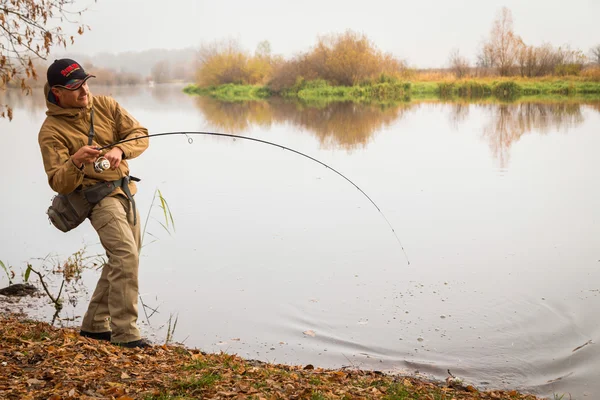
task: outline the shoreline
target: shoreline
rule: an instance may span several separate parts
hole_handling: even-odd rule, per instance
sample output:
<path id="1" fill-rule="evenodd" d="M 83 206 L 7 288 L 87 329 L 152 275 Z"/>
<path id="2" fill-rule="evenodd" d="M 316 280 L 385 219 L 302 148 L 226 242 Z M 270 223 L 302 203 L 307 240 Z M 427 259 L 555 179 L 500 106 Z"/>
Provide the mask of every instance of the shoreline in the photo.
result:
<path id="1" fill-rule="evenodd" d="M 450 376 L 443 382 L 408 376 L 391 375 L 380 372 L 350 368 L 324 369 L 309 365 L 298 366 L 267 363 L 224 353 L 211 354 L 177 345 L 155 345 L 149 349 L 126 349 L 108 343 L 80 337 L 76 329 L 51 327 L 48 323 L 30 320 L 25 315 L 2 311 L 0 315 L 0 334 L 3 339 L 0 343 L 0 397 L 8 399 L 23 399 L 46 398 L 55 400 L 104 398 L 158 400 L 203 398 L 222 399 L 353 399 L 386 399 L 390 400 L 413 399 L 505 399 L 538 400 L 537 396 L 519 393 L 515 390 L 499 390 L 479 391 L 474 387 Z"/>
<path id="2" fill-rule="evenodd" d="M 548 98 L 570 100 L 576 99 L 587 100 L 600 100 L 600 82 L 577 79 L 535 79 L 486 78 L 484 79 L 473 79 L 453 80 L 376 83 L 352 86 L 333 86 L 322 80 L 305 81 L 293 87 L 274 92 L 267 86 L 228 84 L 203 88 L 193 84 L 186 85 L 183 90 L 188 95 L 208 96 L 223 101 L 235 102 L 265 100 L 274 97 L 304 101 L 346 101 L 383 104 L 409 102 L 413 100 L 430 99 L 481 100 L 494 99 L 503 102 L 513 102 L 523 98 L 539 97 L 541 99 Z"/>

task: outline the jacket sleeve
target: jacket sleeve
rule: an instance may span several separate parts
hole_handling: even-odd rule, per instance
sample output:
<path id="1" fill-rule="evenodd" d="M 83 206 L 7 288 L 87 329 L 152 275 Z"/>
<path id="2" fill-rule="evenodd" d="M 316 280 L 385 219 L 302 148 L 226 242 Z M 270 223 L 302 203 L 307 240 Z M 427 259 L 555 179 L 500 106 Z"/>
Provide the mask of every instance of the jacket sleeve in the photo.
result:
<path id="1" fill-rule="evenodd" d="M 84 172 L 81 170 L 71 161 L 68 147 L 54 134 L 50 131 L 46 130 L 41 130 L 38 139 L 45 169 L 50 187 L 56 192 L 62 194 L 69 194 L 82 184 L 84 177 Z"/>
<path id="2" fill-rule="evenodd" d="M 130 139 L 140 137 L 148 136 L 148 132 L 146 128 L 142 127 L 136 119 L 131 116 L 128 112 L 115 101 L 113 99 L 114 105 L 114 116 L 118 138 L 118 140 Z M 146 139 L 134 140 L 114 146 L 120 148 L 123 152 L 123 159 L 131 159 L 136 157 L 143 153 L 148 148 L 149 144 L 148 138 L 144 138 Z"/>

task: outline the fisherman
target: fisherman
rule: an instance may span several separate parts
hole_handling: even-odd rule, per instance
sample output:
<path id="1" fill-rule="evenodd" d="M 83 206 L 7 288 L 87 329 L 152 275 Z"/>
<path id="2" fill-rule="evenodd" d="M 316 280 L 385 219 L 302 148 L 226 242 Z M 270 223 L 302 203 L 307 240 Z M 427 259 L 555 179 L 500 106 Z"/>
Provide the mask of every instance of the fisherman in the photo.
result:
<path id="1" fill-rule="evenodd" d="M 110 163 L 110 169 L 99 173 L 94 167 L 94 162 L 102 155 L 98 148 L 120 140 L 148 136 L 148 131 L 110 96 L 92 96 L 86 80 L 95 76 L 86 73 L 79 63 L 70 59 L 58 59 L 47 69 L 47 82 L 44 89 L 47 107 L 46 118 L 40 130 L 38 140 L 50 187 L 59 194 L 67 195 L 93 187 L 109 188 L 102 199 L 94 205 L 88 216 L 106 252 L 108 261 L 104 266 L 81 325 L 80 335 L 130 348 L 143 348 L 151 346 L 147 340 L 142 338 L 137 324 L 138 312 L 138 276 L 140 241 L 140 229 L 139 216 L 133 198 L 136 192 L 135 178 L 129 177 L 129 167 L 127 161 L 141 155 L 148 146 L 148 140 L 134 140 L 114 146 L 102 156 Z"/>

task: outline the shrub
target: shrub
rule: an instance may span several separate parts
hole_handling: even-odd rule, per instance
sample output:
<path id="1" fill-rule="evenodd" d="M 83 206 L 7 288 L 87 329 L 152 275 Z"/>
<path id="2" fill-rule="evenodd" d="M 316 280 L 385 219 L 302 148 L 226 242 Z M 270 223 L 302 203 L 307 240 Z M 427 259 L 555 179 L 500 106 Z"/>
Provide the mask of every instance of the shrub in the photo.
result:
<path id="1" fill-rule="evenodd" d="M 521 94 L 521 88 L 516 82 L 510 81 L 504 81 L 493 85 L 492 92 L 496 97 L 503 98 L 511 98 L 517 96 Z"/>

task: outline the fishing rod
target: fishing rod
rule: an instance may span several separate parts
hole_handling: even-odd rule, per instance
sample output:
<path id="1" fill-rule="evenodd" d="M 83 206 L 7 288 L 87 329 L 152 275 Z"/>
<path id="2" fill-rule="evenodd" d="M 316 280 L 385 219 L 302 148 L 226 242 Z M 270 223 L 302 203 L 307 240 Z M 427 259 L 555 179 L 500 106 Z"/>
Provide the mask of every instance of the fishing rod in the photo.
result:
<path id="1" fill-rule="evenodd" d="M 179 132 L 167 132 L 150 134 L 145 136 L 123 139 L 102 147 L 96 149 L 100 151 L 113 147 L 120 144 L 136 140 L 154 137 L 177 135 L 183 135 L 187 137 L 190 144 L 192 144 L 193 140 L 189 135 L 207 135 L 225 137 L 237 139 L 243 139 L 274 146 L 294 153 L 300 155 L 320 164 L 325 167 L 331 170 L 346 180 L 362 193 L 376 208 L 385 220 L 392 231 L 402 250 L 409 266 L 410 262 L 403 246 L 393 227 L 385 215 L 373 200 L 356 184 L 340 172 L 328 165 L 306 154 L 283 145 L 260 139 L 245 136 L 223 133 L 196 131 L 181 131 Z M 106 164 L 101 161 L 98 165 L 98 171 L 106 169 Z"/>

